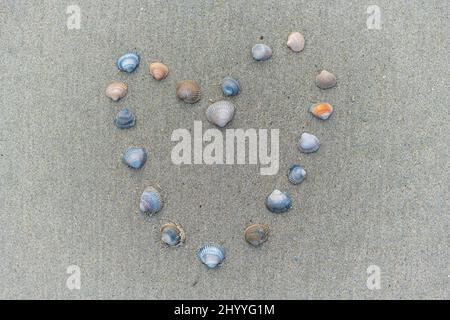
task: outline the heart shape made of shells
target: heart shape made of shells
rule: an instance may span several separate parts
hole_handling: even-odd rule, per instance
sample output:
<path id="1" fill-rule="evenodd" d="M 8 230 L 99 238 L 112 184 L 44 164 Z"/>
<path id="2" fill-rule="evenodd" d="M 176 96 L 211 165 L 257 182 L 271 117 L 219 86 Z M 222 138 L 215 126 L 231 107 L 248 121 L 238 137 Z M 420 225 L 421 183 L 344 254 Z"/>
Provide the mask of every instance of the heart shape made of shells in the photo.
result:
<path id="1" fill-rule="evenodd" d="M 205 112 L 207 120 L 218 127 L 223 128 L 233 119 L 236 108 L 230 100 L 220 100 L 210 105 Z M 160 190 L 153 186 L 147 186 L 141 195 L 139 208 L 143 215 L 150 216 L 160 212 L 165 204 Z M 221 245 L 210 243 L 197 248 L 196 255 L 200 262 L 210 268 L 214 268 L 220 265 L 225 259 L 225 250 Z M 193 104 L 201 100 L 202 96 L 200 86 L 193 80 L 180 80 L 176 86 L 176 94 L 178 98 L 186 103 Z M 186 233 L 179 224 L 170 222 L 160 227 L 161 241 L 170 247 L 182 245 L 186 238 Z M 280 214 L 288 211 L 292 206 L 292 201 L 289 195 L 285 192 L 276 189 L 265 198 L 265 205 L 270 212 Z M 262 245 L 269 238 L 269 228 L 268 224 L 255 223 L 245 227 L 243 233 L 245 241 L 252 246 L 256 247 Z M 123 153 L 122 160 L 130 169 L 138 169 L 145 165 L 147 158 L 146 150 L 141 147 L 132 146 Z M 117 59 L 116 65 L 119 70 L 126 73 L 131 73 L 139 66 L 140 58 L 138 54 L 131 52 L 123 55 Z M 320 146 L 319 139 L 311 133 L 303 132 L 300 137 L 298 144 L 298 150 L 303 153 L 312 153 L 317 151 Z M 132 127 L 137 123 L 134 114 L 127 108 L 123 108 L 118 113 L 113 122 L 118 129 L 127 129 Z M 106 89 L 106 96 L 116 102 L 126 96 L 128 92 L 128 85 L 122 82 L 114 81 L 109 84 Z M 327 90 L 337 85 L 335 74 L 323 69 L 315 78 L 315 83 L 320 89 Z M 241 90 L 239 80 L 227 76 L 222 80 L 221 89 L 224 96 L 228 98 L 239 94 Z M 161 81 L 169 75 L 169 67 L 159 61 L 149 63 L 148 71 L 155 80 Z M 326 102 L 321 102 L 312 106 L 309 111 L 318 119 L 327 120 L 333 112 L 333 106 Z M 251 53 L 255 61 L 268 61 L 272 56 L 272 50 L 269 46 L 260 43 L 253 46 Z M 288 169 L 287 178 L 289 182 L 295 185 L 300 184 L 306 177 L 306 170 L 296 163 Z M 302 34 L 298 32 L 293 32 L 288 35 L 287 46 L 292 52 L 300 52 L 304 50 L 305 40 Z"/>

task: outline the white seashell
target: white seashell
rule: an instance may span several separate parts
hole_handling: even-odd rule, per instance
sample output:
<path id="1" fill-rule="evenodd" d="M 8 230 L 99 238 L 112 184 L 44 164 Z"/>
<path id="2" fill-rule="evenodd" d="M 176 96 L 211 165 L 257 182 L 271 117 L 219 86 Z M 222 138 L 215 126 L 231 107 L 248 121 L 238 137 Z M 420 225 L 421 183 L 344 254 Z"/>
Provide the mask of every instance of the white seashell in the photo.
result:
<path id="1" fill-rule="evenodd" d="M 288 38 L 287 45 L 291 50 L 295 52 L 299 52 L 303 50 L 304 49 L 305 41 L 305 40 L 302 34 L 298 32 L 293 32 L 289 34 Z"/>
<path id="2" fill-rule="evenodd" d="M 209 121 L 214 124 L 221 128 L 226 126 L 232 119 L 234 115 L 235 107 L 232 103 L 228 101 L 223 100 L 214 103 L 209 106 L 206 111 L 206 116 Z"/>

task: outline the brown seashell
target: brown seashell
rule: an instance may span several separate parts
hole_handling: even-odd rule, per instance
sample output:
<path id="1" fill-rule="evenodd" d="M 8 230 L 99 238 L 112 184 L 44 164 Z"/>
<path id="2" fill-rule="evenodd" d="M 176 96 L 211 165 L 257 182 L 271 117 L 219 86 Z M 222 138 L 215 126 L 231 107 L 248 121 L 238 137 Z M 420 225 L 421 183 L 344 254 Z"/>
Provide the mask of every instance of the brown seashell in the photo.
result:
<path id="1" fill-rule="evenodd" d="M 128 85 L 122 82 L 114 82 L 109 85 L 108 86 L 106 90 L 106 96 L 110 98 L 114 101 L 117 101 L 122 98 L 125 97 L 128 91 Z"/>
<path id="2" fill-rule="evenodd" d="M 319 88 L 324 89 L 328 89 L 334 87 L 336 84 L 337 83 L 335 75 L 325 70 L 324 69 L 321 73 L 316 76 L 316 84 Z"/>
<path id="3" fill-rule="evenodd" d="M 327 103 L 318 103 L 311 107 L 310 112 L 316 117 L 323 120 L 327 120 L 331 115 L 333 112 L 333 108 L 331 104 Z"/>
<path id="4" fill-rule="evenodd" d="M 162 63 L 158 62 L 154 62 L 149 65 L 149 71 L 151 75 L 152 75 L 154 79 L 159 81 L 162 80 L 167 77 L 169 70 L 167 66 Z"/>
<path id="5" fill-rule="evenodd" d="M 182 80 L 184 81 L 180 81 L 177 85 L 176 90 L 177 97 L 187 103 L 194 103 L 198 102 L 201 98 L 201 93 L 200 88 L 196 82 L 192 80 Z"/>
<path id="6" fill-rule="evenodd" d="M 252 224 L 245 229 L 244 234 L 245 240 L 250 244 L 254 246 L 258 246 L 267 241 L 269 234 L 269 229 L 268 225 L 264 224 Z"/>
<path id="7" fill-rule="evenodd" d="M 298 32 L 293 32 L 289 34 L 288 38 L 287 45 L 292 51 L 297 52 L 301 52 L 304 48 L 305 44 L 305 40 L 302 34 Z"/>

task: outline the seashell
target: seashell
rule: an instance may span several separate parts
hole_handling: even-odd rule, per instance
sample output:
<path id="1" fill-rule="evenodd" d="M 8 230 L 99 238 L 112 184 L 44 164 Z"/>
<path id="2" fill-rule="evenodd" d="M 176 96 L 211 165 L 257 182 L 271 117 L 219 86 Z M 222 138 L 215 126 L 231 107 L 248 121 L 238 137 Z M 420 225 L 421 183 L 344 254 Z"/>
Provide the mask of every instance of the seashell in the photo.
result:
<path id="1" fill-rule="evenodd" d="M 109 84 L 107 88 L 106 89 L 106 96 L 110 98 L 114 101 L 117 101 L 126 96 L 128 92 L 128 85 L 122 82 L 114 82 L 110 84 Z"/>
<path id="2" fill-rule="evenodd" d="M 198 102 L 201 98 L 201 93 L 200 88 L 196 82 L 192 80 L 183 80 L 178 83 L 176 87 L 176 91 L 177 97 L 187 103 L 194 103 Z"/>
<path id="3" fill-rule="evenodd" d="M 316 76 L 316 80 L 315 81 L 317 86 L 322 89 L 328 89 L 334 87 L 337 83 L 337 81 L 335 75 L 325 70 L 324 69 L 321 73 Z"/>
<path id="4" fill-rule="evenodd" d="M 318 103 L 310 108 L 310 112 L 316 117 L 323 120 L 327 120 L 331 115 L 333 111 L 333 108 L 331 104 L 327 103 Z"/>
<path id="5" fill-rule="evenodd" d="M 266 199 L 265 203 L 267 208 L 272 212 L 275 213 L 282 213 L 287 211 L 291 208 L 292 204 L 292 203 L 291 199 L 287 193 L 279 191 L 280 190 L 275 189 Z"/>
<path id="6" fill-rule="evenodd" d="M 126 108 L 124 108 L 119 111 L 114 120 L 114 124 L 120 129 L 125 129 L 133 127 L 135 124 L 135 116 Z"/>
<path id="7" fill-rule="evenodd" d="M 149 65 L 149 71 L 151 75 L 152 75 L 154 79 L 159 81 L 162 80 L 167 77 L 169 70 L 167 66 L 162 63 L 158 62 L 154 62 Z"/>
<path id="8" fill-rule="evenodd" d="M 138 67 L 140 60 L 139 56 L 137 54 L 133 53 L 126 53 L 117 59 L 116 65 L 119 70 L 124 72 L 131 73 Z"/>
<path id="9" fill-rule="evenodd" d="M 209 121 L 214 124 L 221 128 L 227 125 L 232 119 L 234 115 L 235 107 L 232 103 L 228 101 L 223 100 L 214 103 L 209 106 L 206 111 L 206 116 Z"/>
<path id="10" fill-rule="evenodd" d="M 233 96 L 237 95 L 240 91 L 240 85 L 238 81 L 230 77 L 225 77 L 222 83 L 222 90 L 224 95 L 227 96 Z"/>
<path id="11" fill-rule="evenodd" d="M 176 246 L 184 242 L 185 238 L 185 233 L 182 228 L 178 225 L 173 223 L 167 223 L 162 226 L 160 230 L 161 236 L 161 240 L 165 243 L 170 246 Z"/>
<path id="12" fill-rule="evenodd" d="M 264 224 L 252 224 L 245 229 L 244 233 L 244 237 L 246 241 L 250 244 L 254 246 L 258 246 L 267 241 L 269 234 L 269 229 L 268 225 Z"/>
<path id="13" fill-rule="evenodd" d="M 257 61 L 264 61 L 270 59 L 272 55 L 272 49 L 269 47 L 263 44 L 256 44 L 252 49 L 252 54 L 253 58 Z"/>
<path id="14" fill-rule="evenodd" d="M 306 172 L 301 166 L 297 165 L 293 165 L 289 168 L 288 173 L 288 180 L 293 184 L 299 184 L 304 180 L 306 176 Z"/>
<path id="15" fill-rule="evenodd" d="M 319 139 L 315 136 L 306 132 L 301 135 L 298 145 L 298 148 L 301 152 L 306 153 L 312 153 L 318 150 L 320 146 L 320 144 Z"/>
<path id="16" fill-rule="evenodd" d="M 161 210 L 163 206 L 163 200 L 158 190 L 157 190 L 153 187 L 147 187 L 142 194 L 140 200 L 140 211 L 146 215 L 150 215 L 155 214 Z"/>
<path id="17" fill-rule="evenodd" d="M 124 163 L 128 165 L 130 167 L 136 169 L 138 169 L 142 167 L 146 161 L 147 157 L 147 155 L 144 148 L 136 147 L 129 147 L 125 153 L 124 153 L 122 158 Z"/>
<path id="18" fill-rule="evenodd" d="M 291 50 L 295 52 L 299 52 L 303 50 L 304 49 L 305 41 L 305 40 L 302 34 L 298 32 L 293 32 L 289 34 L 288 38 L 287 45 Z"/>
<path id="19" fill-rule="evenodd" d="M 220 263 L 222 263 L 225 258 L 225 252 L 223 247 L 219 245 L 213 244 L 208 244 L 199 248 L 196 253 L 198 259 L 209 268 L 213 268 L 217 267 Z"/>

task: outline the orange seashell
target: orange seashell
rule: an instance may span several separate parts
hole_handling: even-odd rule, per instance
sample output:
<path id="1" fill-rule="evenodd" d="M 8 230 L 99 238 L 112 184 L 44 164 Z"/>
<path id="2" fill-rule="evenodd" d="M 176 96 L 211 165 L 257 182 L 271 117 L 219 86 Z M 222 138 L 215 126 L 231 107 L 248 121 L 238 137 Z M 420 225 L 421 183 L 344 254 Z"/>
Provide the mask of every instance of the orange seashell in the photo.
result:
<path id="1" fill-rule="evenodd" d="M 122 82 L 114 82 L 109 85 L 108 86 L 106 90 L 106 96 L 110 98 L 114 101 L 117 101 L 125 96 L 127 96 L 126 95 L 128 91 L 128 85 Z"/>
<path id="2" fill-rule="evenodd" d="M 198 102 L 201 98 L 201 95 L 200 88 L 196 82 L 192 80 L 182 80 L 184 81 L 180 81 L 177 85 L 176 90 L 177 97 L 187 103 L 194 103 Z"/>
<path id="3" fill-rule="evenodd" d="M 167 77 L 169 70 L 167 66 L 162 63 L 158 62 L 154 62 L 149 65 L 149 71 L 151 75 L 152 75 L 154 79 L 159 81 L 162 80 Z"/>
<path id="4" fill-rule="evenodd" d="M 325 120 L 329 118 L 333 112 L 333 108 L 331 104 L 327 103 L 319 103 L 311 107 L 310 112 L 316 117 L 320 119 Z"/>
<path id="5" fill-rule="evenodd" d="M 287 45 L 291 50 L 295 52 L 299 52 L 303 50 L 305 45 L 305 40 L 302 34 L 298 32 L 293 32 L 289 34 L 288 38 Z"/>

